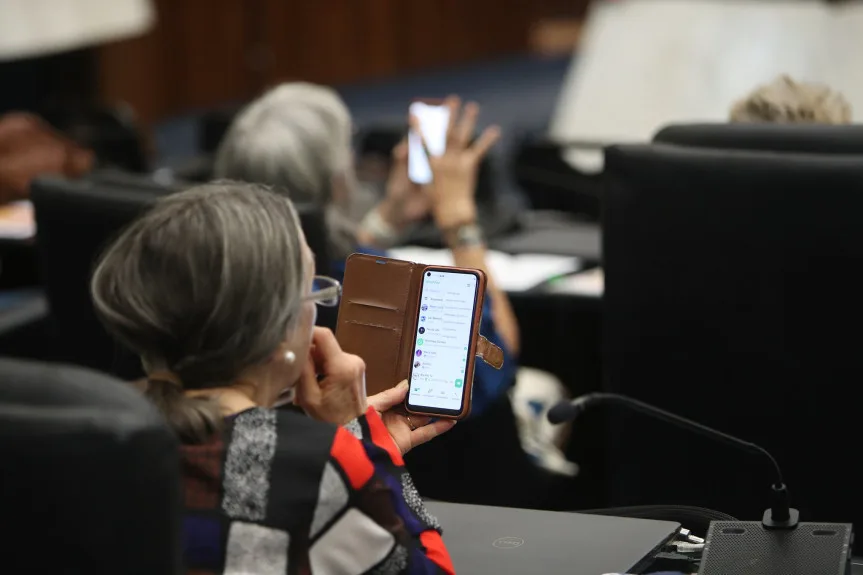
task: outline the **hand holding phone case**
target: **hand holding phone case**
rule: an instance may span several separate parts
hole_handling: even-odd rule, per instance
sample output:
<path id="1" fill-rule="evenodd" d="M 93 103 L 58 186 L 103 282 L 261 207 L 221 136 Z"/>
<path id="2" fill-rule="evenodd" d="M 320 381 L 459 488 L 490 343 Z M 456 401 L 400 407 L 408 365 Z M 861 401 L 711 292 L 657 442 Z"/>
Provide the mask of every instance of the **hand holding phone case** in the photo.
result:
<path id="1" fill-rule="evenodd" d="M 366 362 L 366 378 L 367 394 L 372 395 L 393 387 L 408 377 L 413 359 L 412 354 L 423 272 L 427 266 L 411 262 L 362 254 L 352 254 L 347 260 L 336 334 L 337 339 L 344 351 L 360 356 Z M 499 347 L 478 335 L 475 356 L 498 370 L 503 364 L 503 352 Z"/>

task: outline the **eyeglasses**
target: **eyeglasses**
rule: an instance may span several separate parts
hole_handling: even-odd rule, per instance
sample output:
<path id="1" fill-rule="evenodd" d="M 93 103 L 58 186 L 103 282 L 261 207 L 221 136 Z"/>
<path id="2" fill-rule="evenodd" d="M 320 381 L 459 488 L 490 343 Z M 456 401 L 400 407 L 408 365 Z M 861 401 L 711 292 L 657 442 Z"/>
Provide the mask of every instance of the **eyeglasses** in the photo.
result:
<path id="1" fill-rule="evenodd" d="M 342 288 L 340 282 L 332 278 L 325 276 L 314 276 L 311 293 L 304 298 L 313 301 L 317 304 L 326 307 L 335 307 L 339 304 Z"/>

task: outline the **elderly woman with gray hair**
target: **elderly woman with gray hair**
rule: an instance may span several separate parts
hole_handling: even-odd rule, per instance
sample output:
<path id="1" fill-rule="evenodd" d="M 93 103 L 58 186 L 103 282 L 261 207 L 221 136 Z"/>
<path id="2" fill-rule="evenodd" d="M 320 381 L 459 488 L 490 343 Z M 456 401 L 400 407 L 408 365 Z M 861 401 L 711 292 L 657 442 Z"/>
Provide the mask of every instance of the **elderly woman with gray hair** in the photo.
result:
<path id="1" fill-rule="evenodd" d="M 341 350 L 331 331 L 314 326 L 317 306 L 337 306 L 340 293 L 338 281 L 316 274 L 314 259 L 291 201 L 259 185 L 224 182 L 205 185 L 166 197 L 125 230 L 104 254 L 93 275 L 91 289 L 95 309 L 108 330 L 139 355 L 147 375 L 145 394 L 160 410 L 179 438 L 185 510 L 182 532 L 187 573 L 454 573 L 435 519 L 428 514 L 404 466 L 403 453 L 453 427 L 451 422 L 412 419 L 391 408 L 403 402 L 408 383 L 366 398 L 363 360 Z M 305 413 L 273 409 L 287 393 Z"/>
<path id="2" fill-rule="evenodd" d="M 352 146 L 353 123 L 347 107 L 333 89 L 305 83 L 287 83 L 272 89 L 241 111 L 230 127 L 217 152 L 215 177 L 266 184 L 298 201 L 314 201 L 325 207 L 336 277 L 343 273 L 345 258 L 354 252 L 381 254 L 396 242 L 406 227 L 430 213 L 452 252 L 455 266 L 483 269 L 489 276 L 489 290 L 480 330 L 505 351 L 504 369 L 498 371 L 486 365 L 476 365 L 472 414 L 480 414 L 514 382 L 519 341 L 518 325 L 506 294 L 496 286 L 489 272 L 482 233 L 477 224 L 476 181 L 480 162 L 500 136 L 497 127 L 487 128 L 475 142 L 474 135 L 479 109 L 473 102 L 463 107 L 457 97 L 447 98 L 452 120 L 445 155 L 432 159 L 434 182 L 429 188 L 422 188 L 410 182 L 407 173 L 407 146 L 403 143 L 396 147 L 384 199 L 377 203 L 377 195 L 358 183 L 354 170 Z"/>
<path id="3" fill-rule="evenodd" d="M 781 75 L 770 83 L 758 87 L 748 95 L 734 104 L 730 112 L 730 121 L 734 123 L 751 123 L 820 124 L 843 125 L 852 123 L 852 108 L 844 96 L 824 84 L 798 81 L 787 75 Z"/>

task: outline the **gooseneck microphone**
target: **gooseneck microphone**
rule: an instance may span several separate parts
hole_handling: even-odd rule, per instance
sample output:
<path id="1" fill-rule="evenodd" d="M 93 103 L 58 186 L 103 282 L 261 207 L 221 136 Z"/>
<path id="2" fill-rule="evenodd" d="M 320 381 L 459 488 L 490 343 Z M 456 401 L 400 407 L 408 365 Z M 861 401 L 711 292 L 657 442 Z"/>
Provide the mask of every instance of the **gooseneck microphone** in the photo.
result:
<path id="1" fill-rule="evenodd" d="M 771 491 L 771 507 L 764 512 L 762 521 L 711 521 L 706 537 L 698 575 L 758 574 L 763 575 L 847 575 L 851 569 L 851 551 L 853 543 L 853 526 L 848 523 L 799 522 L 799 511 L 790 508 L 788 494 L 781 471 L 774 457 L 763 448 L 757 445 L 637 400 L 622 395 L 606 393 L 595 393 L 579 397 L 571 402 L 562 402 L 551 408 L 547 415 L 549 422 L 560 423 L 574 419 L 592 405 L 607 404 L 619 405 L 767 458 L 774 469 L 775 479 Z"/>
<path id="2" fill-rule="evenodd" d="M 546 415 L 550 423 L 557 424 L 574 420 L 589 407 L 601 404 L 622 406 L 649 416 L 686 429 L 721 442 L 765 457 L 772 466 L 775 476 L 770 493 L 771 507 L 764 512 L 762 523 L 766 529 L 794 529 L 799 523 L 799 512 L 791 507 L 787 488 L 784 482 L 782 471 L 774 457 L 765 449 L 755 444 L 635 399 L 622 395 L 610 393 L 591 393 L 567 402 L 561 402 L 552 407 Z"/>

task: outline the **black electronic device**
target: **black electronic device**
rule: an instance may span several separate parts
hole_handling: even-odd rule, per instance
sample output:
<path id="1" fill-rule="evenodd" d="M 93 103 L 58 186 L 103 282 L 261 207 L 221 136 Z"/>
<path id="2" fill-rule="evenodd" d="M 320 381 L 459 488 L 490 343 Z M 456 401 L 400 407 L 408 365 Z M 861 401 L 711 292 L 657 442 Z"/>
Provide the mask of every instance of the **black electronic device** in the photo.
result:
<path id="1" fill-rule="evenodd" d="M 622 406 L 750 452 L 762 455 L 770 462 L 775 478 L 770 491 L 770 507 L 764 513 L 761 521 L 713 521 L 708 532 L 699 575 L 845 575 L 850 572 L 851 546 L 853 542 L 853 526 L 847 523 L 815 523 L 799 521 L 799 512 L 791 507 L 787 488 L 777 461 L 767 450 L 757 445 L 627 396 L 609 393 L 595 393 L 581 396 L 569 402 L 561 402 L 550 409 L 547 416 L 550 423 L 561 423 L 572 420 L 591 406 L 605 404 Z"/>

